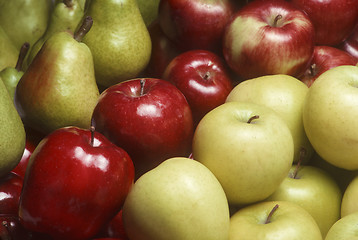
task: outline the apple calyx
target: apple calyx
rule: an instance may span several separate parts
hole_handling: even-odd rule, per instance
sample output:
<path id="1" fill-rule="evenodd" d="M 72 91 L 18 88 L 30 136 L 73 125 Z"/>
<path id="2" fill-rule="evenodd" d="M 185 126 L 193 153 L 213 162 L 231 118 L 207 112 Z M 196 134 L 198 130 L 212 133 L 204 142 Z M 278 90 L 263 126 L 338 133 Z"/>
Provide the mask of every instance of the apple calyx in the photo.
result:
<path id="1" fill-rule="evenodd" d="M 266 219 L 265 224 L 267 224 L 271 222 L 271 219 L 274 213 L 278 208 L 279 206 L 277 203 L 272 209 L 268 215 Z"/>
<path id="2" fill-rule="evenodd" d="M 275 27 L 279 27 L 278 21 L 281 20 L 283 16 L 280 14 L 278 14 L 274 19 L 272 25 L 270 26 Z"/>
<path id="3" fill-rule="evenodd" d="M 27 42 L 25 42 L 22 46 L 20 50 L 19 56 L 16 64 L 15 69 L 19 72 L 21 71 L 24 59 L 27 54 L 30 47 L 30 44 Z"/>
<path id="4" fill-rule="evenodd" d="M 86 16 L 78 30 L 76 31 L 74 35 L 74 39 L 78 41 L 79 42 L 81 42 L 84 36 L 88 33 L 92 26 L 93 22 L 93 20 L 91 16 Z"/>
<path id="5" fill-rule="evenodd" d="M 255 115 L 251 117 L 250 117 L 248 121 L 246 122 L 249 124 L 254 120 L 259 119 L 259 115 Z"/>
<path id="6" fill-rule="evenodd" d="M 74 3 L 73 4 L 73 0 L 63 0 L 63 2 L 67 8 L 69 8 L 73 7 Z"/>
<path id="7" fill-rule="evenodd" d="M 302 147 L 300 151 L 300 156 L 297 163 L 296 167 L 293 174 L 290 177 L 294 179 L 298 179 L 297 176 L 298 172 L 302 162 L 306 155 L 306 149 Z"/>

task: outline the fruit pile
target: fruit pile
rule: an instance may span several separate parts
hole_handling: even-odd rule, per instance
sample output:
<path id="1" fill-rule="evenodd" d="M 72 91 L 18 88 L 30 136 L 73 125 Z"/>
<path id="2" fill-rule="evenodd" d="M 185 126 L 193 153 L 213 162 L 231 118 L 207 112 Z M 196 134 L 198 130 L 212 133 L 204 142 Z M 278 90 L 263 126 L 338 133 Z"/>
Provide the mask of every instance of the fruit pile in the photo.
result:
<path id="1" fill-rule="evenodd" d="M 358 48 L 358 0 L 41 0 L 0 0 L 0 175 L 0 239 L 21 240 L 245 240 L 331 240 L 356 238 L 358 215 Z"/>

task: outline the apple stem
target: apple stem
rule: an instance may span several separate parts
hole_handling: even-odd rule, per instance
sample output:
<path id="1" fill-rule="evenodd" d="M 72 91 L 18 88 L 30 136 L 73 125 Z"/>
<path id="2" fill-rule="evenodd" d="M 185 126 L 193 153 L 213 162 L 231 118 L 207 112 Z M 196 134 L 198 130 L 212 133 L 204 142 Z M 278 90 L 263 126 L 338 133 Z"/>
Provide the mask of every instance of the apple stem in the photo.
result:
<path id="1" fill-rule="evenodd" d="M 253 120 L 258 119 L 259 119 L 259 115 L 255 115 L 251 117 L 250 117 L 248 121 L 246 122 L 250 124 Z"/>
<path id="2" fill-rule="evenodd" d="M 90 142 L 91 146 L 94 146 L 94 138 L 95 128 L 96 127 L 92 126 L 90 128 L 91 135 Z"/>
<path id="3" fill-rule="evenodd" d="M 73 7 L 74 3 L 73 4 L 73 0 L 63 0 L 63 3 L 67 6 L 65 7 L 69 8 Z"/>
<path id="4" fill-rule="evenodd" d="M 271 222 L 271 219 L 275 211 L 278 209 L 279 205 L 277 203 L 270 212 L 268 216 L 267 217 L 266 222 L 265 220 L 265 224 L 267 224 Z"/>
<path id="5" fill-rule="evenodd" d="M 140 91 L 140 95 L 141 97 L 144 93 L 145 79 L 141 79 L 140 82 L 140 88 L 141 86 Z"/>
<path id="6" fill-rule="evenodd" d="M 275 18 L 273 23 L 273 27 L 277 27 L 277 24 L 280 19 L 282 19 L 282 15 L 280 14 L 278 14 Z"/>
<path id="7" fill-rule="evenodd" d="M 88 16 L 83 20 L 82 24 L 79 28 L 75 33 L 73 38 L 79 42 L 81 42 L 84 36 L 88 33 L 92 26 L 93 22 L 93 20 L 91 16 Z"/>
<path id="8" fill-rule="evenodd" d="M 295 170 L 293 174 L 293 179 L 297 179 L 297 175 L 300 167 L 303 160 L 306 155 L 306 149 L 302 147 L 300 151 L 300 155 L 296 166 Z"/>
<path id="9" fill-rule="evenodd" d="M 22 68 L 23 62 L 27 54 L 30 47 L 30 44 L 27 42 L 25 42 L 22 46 L 20 50 L 19 56 L 16 64 L 15 69 L 19 72 L 20 72 Z"/>

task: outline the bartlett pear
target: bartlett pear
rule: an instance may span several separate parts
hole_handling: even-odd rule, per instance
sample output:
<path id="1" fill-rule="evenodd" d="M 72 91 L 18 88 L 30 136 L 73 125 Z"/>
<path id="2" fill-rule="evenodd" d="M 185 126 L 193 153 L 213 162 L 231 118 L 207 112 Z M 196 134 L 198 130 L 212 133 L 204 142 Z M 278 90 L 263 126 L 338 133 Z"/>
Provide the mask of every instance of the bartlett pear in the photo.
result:
<path id="1" fill-rule="evenodd" d="M 7 67 L 12 67 L 16 64 L 19 52 L 1 26 L 0 27 L 0 71 L 6 68 Z"/>
<path id="2" fill-rule="evenodd" d="M 159 4 L 160 0 L 137 0 L 137 3 L 142 16 L 146 26 L 149 26 L 158 16 L 158 12 Z"/>

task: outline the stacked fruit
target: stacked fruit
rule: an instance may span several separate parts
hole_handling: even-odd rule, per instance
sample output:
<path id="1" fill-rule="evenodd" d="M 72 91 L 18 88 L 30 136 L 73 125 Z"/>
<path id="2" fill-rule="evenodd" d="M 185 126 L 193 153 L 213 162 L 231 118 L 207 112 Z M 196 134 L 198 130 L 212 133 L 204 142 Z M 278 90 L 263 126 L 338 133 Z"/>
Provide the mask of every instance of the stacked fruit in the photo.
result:
<path id="1" fill-rule="evenodd" d="M 358 0 L 211 0 L 0 0 L 0 130 L 0 239 L 43 240 L 147 239 L 160 240 L 217 240 L 256 239 L 265 240 L 296 239 L 313 240 L 352 239 L 357 230 L 358 208 L 356 201 L 358 194 L 358 106 Z"/>

